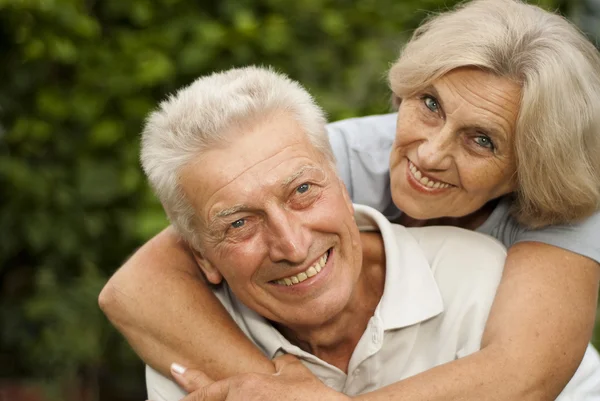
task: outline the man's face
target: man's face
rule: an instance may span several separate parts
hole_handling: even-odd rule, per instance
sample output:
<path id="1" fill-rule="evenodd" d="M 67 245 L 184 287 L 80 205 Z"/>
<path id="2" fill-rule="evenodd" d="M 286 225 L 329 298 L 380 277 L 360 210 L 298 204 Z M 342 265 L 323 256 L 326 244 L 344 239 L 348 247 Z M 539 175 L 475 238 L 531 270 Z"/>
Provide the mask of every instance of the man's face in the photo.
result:
<path id="1" fill-rule="evenodd" d="M 362 261 L 359 232 L 353 218 L 353 209 L 345 188 L 333 169 L 307 139 L 300 125 L 288 114 L 276 113 L 256 123 L 236 128 L 228 145 L 208 151 L 182 171 L 181 182 L 185 194 L 194 207 L 201 231 L 200 242 L 204 250 L 197 259 L 210 282 L 217 284 L 223 277 L 235 294 L 244 304 L 266 318 L 289 327 L 320 325 L 336 317 L 349 302 L 360 273 Z"/>

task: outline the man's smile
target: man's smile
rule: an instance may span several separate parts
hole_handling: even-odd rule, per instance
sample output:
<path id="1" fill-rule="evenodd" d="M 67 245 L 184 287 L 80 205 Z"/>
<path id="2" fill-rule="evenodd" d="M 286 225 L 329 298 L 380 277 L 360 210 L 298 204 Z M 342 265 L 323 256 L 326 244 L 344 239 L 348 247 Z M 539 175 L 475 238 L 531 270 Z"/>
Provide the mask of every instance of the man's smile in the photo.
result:
<path id="1" fill-rule="evenodd" d="M 280 285 L 291 286 L 302 282 L 306 280 L 311 277 L 313 277 L 320 273 L 322 269 L 326 264 L 330 253 L 332 249 L 330 249 L 322 255 L 318 260 L 307 269 L 297 274 L 286 277 L 282 279 L 275 280 L 274 282 Z"/>

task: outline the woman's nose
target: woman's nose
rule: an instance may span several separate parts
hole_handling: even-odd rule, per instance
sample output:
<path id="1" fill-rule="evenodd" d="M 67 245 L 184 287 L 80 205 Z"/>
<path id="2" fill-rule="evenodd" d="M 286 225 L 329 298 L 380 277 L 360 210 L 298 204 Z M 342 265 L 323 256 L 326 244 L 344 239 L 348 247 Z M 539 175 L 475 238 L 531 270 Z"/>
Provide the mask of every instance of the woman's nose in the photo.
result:
<path id="1" fill-rule="evenodd" d="M 454 152 L 453 139 L 453 134 L 447 129 L 440 130 L 441 131 L 427 135 L 419 145 L 417 149 L 417 156 L 418 160 L 415 160 L 419 167 L 426 170 L 445 170 L 450 168 L 453 150 Z"/>

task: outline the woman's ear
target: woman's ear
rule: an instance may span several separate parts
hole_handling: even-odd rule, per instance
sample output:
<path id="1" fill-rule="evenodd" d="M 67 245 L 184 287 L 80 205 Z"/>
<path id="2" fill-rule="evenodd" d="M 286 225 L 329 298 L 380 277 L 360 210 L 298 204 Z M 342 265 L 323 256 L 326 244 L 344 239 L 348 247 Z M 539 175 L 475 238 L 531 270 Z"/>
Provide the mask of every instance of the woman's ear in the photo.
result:
<path id="1" fill-rule="evenodd" d="M 210 283 L 216 285 L 222 283 L 223 277 L 217 268 L 209 261 L 205 258 L 201 252 L 194 250 L 192 250 L 193 255 L 195 260 L 207 279 Z"/>

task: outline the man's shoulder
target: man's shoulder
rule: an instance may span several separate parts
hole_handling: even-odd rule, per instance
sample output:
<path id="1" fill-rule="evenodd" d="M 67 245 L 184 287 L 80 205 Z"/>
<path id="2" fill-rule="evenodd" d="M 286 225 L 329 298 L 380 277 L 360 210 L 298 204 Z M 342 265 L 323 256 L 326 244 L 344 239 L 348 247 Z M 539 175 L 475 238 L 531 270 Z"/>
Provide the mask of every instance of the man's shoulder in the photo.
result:
<path id="1" fill-rule="evenodd" d="M 445 303 L 456 297 L 472 296 L 475 301 L 480 296 L 492 300 L 496 289 L 500 281 L 507 251 L 503 244 L 491 236 L 456 227 L 446 226 L 433 226 L 432 227 L 410 228 L 405 229 L 417 242 L 428 261 L 444 299 Z"/>
<path id="2" fill-rule="evenodd" d="M 436 319 L 432 320 L 429 327 L 445 340 L 447 345 L 455 348 L 456 357 L 463 357 L 479 349 L 482 335 L 501 279 L 506 256 L 506 248 L 497 240 L 484 234 L 449 226 L 439 227 L 428 227 L 404 229 L 416 241 L 428 261 L 443 302 L 443 313 Z"/>
<path id="3" fill-rule="evenodd" d="M 452 226 L 430 226 L 424 227 L 404 228 L 419 244 L 424 250 L 430 260 L 441 253 L 457 254 L 457 251 L 468 251 L 469 254 L 475 256 L 489 256 L 490 253 L 500 257 L 505 258 L 506 254 L 506 248 L 500 241 L 489 235 L 470 230 Z"/>

